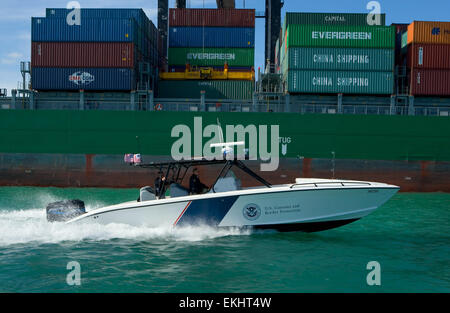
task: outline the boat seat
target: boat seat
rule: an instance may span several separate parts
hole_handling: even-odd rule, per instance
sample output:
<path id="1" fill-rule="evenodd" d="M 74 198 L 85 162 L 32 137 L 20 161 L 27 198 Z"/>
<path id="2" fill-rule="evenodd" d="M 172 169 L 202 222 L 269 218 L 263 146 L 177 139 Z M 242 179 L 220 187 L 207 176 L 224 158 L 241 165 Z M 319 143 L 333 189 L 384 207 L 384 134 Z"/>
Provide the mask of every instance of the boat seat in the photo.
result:
<path id="1" fill-rule="evenodd" d="M 214 186 L 213 190 L 210 191 L 214 192 L 223 192 L 239 190 L 241 186 L 240 185 L 240 181 L 234 177 L 222 177 L 224 178 L 220 178 Z"/>
<path id="2" fill-rule="evenodd" d="M 170 196 L 171 198 L 178 197 L 187 196 L 189 195 L 189 191 L 185 188 L 179 184 L 175 183 L 174 183 L 170 185 Z"/>
<path id="3" fill-rule="evenodd" d="M 150 186 L 145 186 L 140 189 L 140 194 L 139 201 L 144 201 L 155 200 L 156 198 L 156 197 L 153 190 Z"/>

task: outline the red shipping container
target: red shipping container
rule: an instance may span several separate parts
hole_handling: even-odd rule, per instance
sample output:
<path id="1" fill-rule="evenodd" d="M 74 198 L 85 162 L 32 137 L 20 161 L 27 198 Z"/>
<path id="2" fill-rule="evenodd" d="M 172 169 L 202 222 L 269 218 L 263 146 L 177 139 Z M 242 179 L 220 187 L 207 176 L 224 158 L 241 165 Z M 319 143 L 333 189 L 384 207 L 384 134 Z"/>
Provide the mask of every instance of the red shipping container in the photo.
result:
<path id="1" fill-rule="evenodd" d="M 412 69 L 411 72 L 411 87 L 410 91 L 411 95 L 436 96 L 450 96 L 450 70 L 444 70 L 422 69 Z"/>
<path id="2" fill-rule="evenodd" d="M 135 68 L 135 63 L 141 58 L 137 55 L 135 56 L 134 43 L 98 43 L 68 42 L 32 42 L 31 67 L 49 67 L 72 68 L 80 67 L 89 68 Z"/>
<path id="3" fill-rule="evenodd" d="M 255 9 L 169 9 L 169 26 L 172 27 L 178 26 L 195 27 L 205 26 L 210 27 L 255 27 Z"/>
<path id="4" fill-rule="evenodd" d="M 426 44 L 412 44 L 408 46 L 408 62 L 407 64 L 409 68 L 438 69 L 450 69 L 450 45 Z"/>

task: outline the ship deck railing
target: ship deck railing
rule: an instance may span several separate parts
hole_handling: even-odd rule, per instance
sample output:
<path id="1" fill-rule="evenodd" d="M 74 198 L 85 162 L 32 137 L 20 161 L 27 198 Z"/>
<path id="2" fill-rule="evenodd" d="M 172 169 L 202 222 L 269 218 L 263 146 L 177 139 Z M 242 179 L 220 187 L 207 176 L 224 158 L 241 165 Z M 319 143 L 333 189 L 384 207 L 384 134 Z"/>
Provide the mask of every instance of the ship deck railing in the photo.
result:
<path id="1" fill-rule="evenodd" d="M 318 97 L 313 101 L 306 96 L 294 98 L 288 102 L 278 95 L 274 95 L 272 100 L 257 98 L 242 100 L 189 98 L 183 99 L 136 97 L 135 101 L 131 103 L 129 99 L 123 98 L 106 97 L 99 99 L 86 96 L 82 105 L 79 100 L 73 97 L 43 97 L 35 96 L 33 101 L 28 97 L 16 97 L 13 105 L 12 97 L 0 97 L 0 109 L 13 109 L 22 110 L 26 109 L 49 110 L 104 110 L 137 111 L 150 111 L 159 110 L 163 111 L 220 112 L 285 112 L 301 114 L 337 114 L 360 115 L 407 115 L 430 116 L 450 116 L 450 106 L 447 102 L 434 99 L 417 99 L 414 107 L 403 105 L 392 106 L 385 97 L 369 97 L 363 101 L 357 97 L 346 97 L 340 107 L 333 96 Z"/>

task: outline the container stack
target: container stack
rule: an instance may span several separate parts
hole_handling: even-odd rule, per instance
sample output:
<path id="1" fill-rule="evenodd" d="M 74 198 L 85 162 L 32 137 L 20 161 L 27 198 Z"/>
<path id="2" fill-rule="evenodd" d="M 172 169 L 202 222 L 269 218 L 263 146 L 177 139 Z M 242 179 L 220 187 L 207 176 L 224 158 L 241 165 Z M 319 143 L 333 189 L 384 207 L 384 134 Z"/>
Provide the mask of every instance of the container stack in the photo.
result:
<path id="1" fill-rule="evenodd" d="M 228 70 L 250 71 L 254 64 L 255 17 L 255 10 L 243 9 L 169 9 L 169 51 L 168 55 L 169 71 L 185 70 L 186 63 L 192 66 L 211 67 L 220 70 L 224 70 L 224 65 L 228 64 Z"/>
<path id="2" fill-rule="evenodd" d="M 450 22 L 425 22 L 415 21 L 408 26 L 408 31 L 405 36 L 407 41 L 407 64 L 410 75 L 410 94 L 417 96 L 450 96 Z"/>
<path id="3" fill-rule="evenodd" d="M 254 66 L 255 52 L 255 9 L 169 9 L 168 72 L 176 72 L 195 71 L 206 67 L 215 71 L 242 72 L 251 72 Z M 166 98 L 195 98 L 199 98 L 201 90 L 206 92 L 205 97 L 212 99 L 244 99 L 251 98 L 255 82 L 247 80 L 206 80 L 163 80 L 159 82 L 159 98 Z"/>
<path id="4" fill-rule="evenodd" d="M 283 26 L 280 56 L 281 68 L 286 93 L 352 94 L 371 94 L 380 95 L 393 93 L 394 81 L 395 39 L 395 27 L 385 26 L 385 14 L 378 16 L 382 26 L 367 26 L 368 14 L 312 13 L 287 13 Z"/>
<path id="5" fill-rule="evenodd" d="M 145 80 L 147 84 L 152 83 L 157 74 L 158 56 L 158 33 L 156 28 L 147 17 L 142 9 L 81 9 L 81 25 L 74 24 L 70 21 L 72 10 L 64 9 L 47 9 L 45 18 L 37 17 L 32 19 L 32 54 L 31 58 L 32 74 L 32 87 L 36 90 L 55 91 L 78 90 L 103 91 L 127 91 L 136 90 L 138 83 Z"/>

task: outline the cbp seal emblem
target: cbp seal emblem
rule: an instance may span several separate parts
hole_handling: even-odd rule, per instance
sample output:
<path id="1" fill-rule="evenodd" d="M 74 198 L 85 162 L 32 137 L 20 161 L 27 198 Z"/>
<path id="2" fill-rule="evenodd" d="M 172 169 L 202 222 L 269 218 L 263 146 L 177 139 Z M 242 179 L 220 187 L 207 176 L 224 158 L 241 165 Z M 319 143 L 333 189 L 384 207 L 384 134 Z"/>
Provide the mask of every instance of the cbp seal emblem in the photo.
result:
<path id="1" fill-rule="evenodd" d="M 261 210 L 259 206 L 256 204 L 252 204 L 254 203 L 246 205 L 243 209 L 243 216 L 247 219 L 251 221 L 253 221 L 259 218 L 261 214 Z"/>

